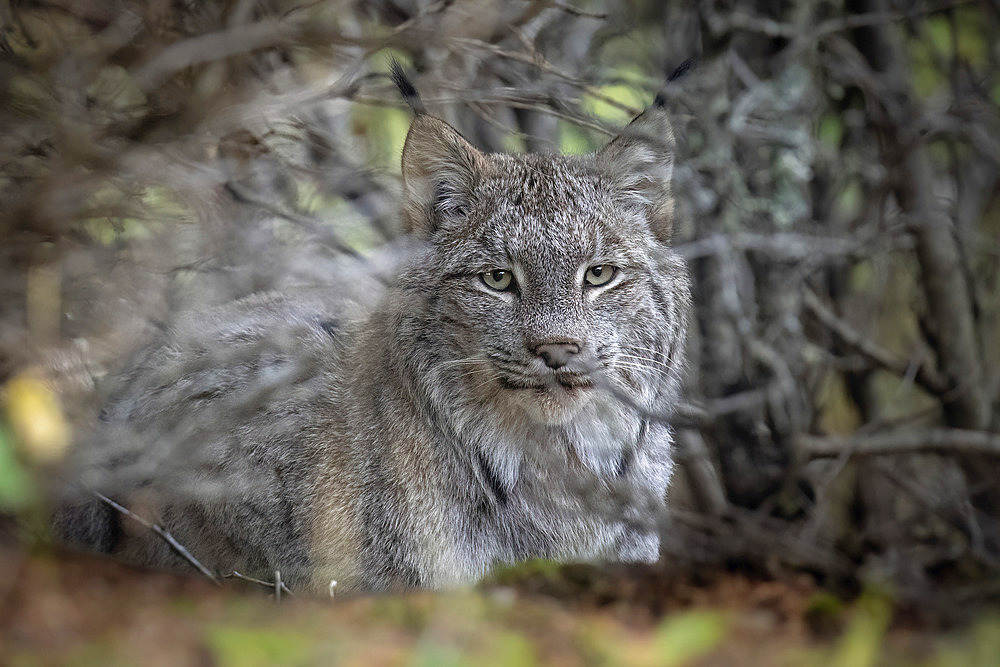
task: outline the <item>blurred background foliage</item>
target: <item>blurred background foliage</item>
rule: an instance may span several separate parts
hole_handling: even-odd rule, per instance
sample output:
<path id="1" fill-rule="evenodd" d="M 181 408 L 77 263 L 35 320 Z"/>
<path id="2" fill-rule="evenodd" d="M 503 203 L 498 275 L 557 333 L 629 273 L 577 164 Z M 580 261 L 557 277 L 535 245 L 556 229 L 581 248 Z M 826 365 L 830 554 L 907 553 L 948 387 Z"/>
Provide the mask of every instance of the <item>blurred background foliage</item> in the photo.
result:
<path id="1" fill-rule="evenodd" d="M 653 99 L 669 71 L 689 57 L 698 61 L 694 73 L 664 90 L 680 141 L 674 185 L 681 212 L 674 245 L 690 264 L 697 294 L 685 401 L 676 420 L 680 466 L 664 531 L 666 559 L 674 568 L 737 567 L 770 574 L 805 570 L 825 584 L 849 589 L 888 586 L 897 601 L 957 611 L 1000 594 L 1000 112 L 1000 6 L 989 0 L 757 0 L 750 2 L 399 0 L 0 0 L 0 374 L 5 412 L 0 429 L 0 512 L 24 512 L 65 480 L 54 460 L 94 423 L 105 377 L 150 333 L 183 312 L 271 289 L 324 284 L 335 263 L 364 257 L 398 235 L 399 156 L 410 118 L 385 75 L 391 55 L 411 70 L 428 107 L 486 150 L 587 152 L 596 148 Z M 235 641 L 221 632 L 212 645 L 225 654 Z"/>

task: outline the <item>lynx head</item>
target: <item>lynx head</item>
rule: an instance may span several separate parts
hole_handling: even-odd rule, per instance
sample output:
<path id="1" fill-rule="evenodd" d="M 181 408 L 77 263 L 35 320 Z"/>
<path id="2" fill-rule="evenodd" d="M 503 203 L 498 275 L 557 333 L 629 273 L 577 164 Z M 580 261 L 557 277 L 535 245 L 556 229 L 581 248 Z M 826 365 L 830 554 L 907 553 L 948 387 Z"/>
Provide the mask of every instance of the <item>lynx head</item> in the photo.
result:
<path id="1" fill-rule="evenodd" d="M 648 407 L 673 398 L 678 380 L 688 288 L 684 266 L 669 249 L 673 208 L 670 186 L 675 141 L 664 109 L 658 104 L 645 111 L 599 152 L 585 156 L 487 154 L 476 149 L 447 123 L 424 113 L 411 88 L 400 87 L 416 111 L 402 154 L 406 231 L 424 240 L 426 251 L 401 277 L 401 286 L 424 295 L 418 314 L 429 348 L 421 363 L 441 380 L 483 404 L 506 405 L 535 423 L 552 425 L 568 422 L 598 395 L 612 393 Z"/>

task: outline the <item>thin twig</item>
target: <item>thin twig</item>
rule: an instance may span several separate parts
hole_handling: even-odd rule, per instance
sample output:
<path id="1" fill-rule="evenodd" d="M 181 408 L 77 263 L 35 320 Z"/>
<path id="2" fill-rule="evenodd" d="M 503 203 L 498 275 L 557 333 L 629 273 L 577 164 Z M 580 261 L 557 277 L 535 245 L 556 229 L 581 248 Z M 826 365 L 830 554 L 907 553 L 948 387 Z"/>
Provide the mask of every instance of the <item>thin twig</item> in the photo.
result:
<path id="1" fill-rule="evenodd" d="M 247 189 L 233 182 L 227 182 L 224 189 L 237 201 L 260 208 L 276 216 L 298 225 L 320 239 L 327 245 L 346 255 L 357 258 L 361 257 L 360 253 L 349 245 L 333 230 L 332 226 L 321 228 L 319 222 L 309 217 L 285 210 L 278 206 L 254 194 Z"/>
<path id="2" fill-rule="evenodd" d="M 568 73 L 554 65 L 535 49 L 533 44 L 522 38 L 522 45 L 527 49 L 527 53 L 507 50 L 499 46 L 471 38 L 455 38 L 454 42 L 470 51 L 478 49 L 496 57 L 526 64 L 531 65 L 543 72 L 549 73 L 581 91 L 587 95 L 612 107 L 623 111 L 632 116 L 638 115 L 642 110 L 614 99 L 603 93 L 596 87 Z M 518 32 L 517 37 L 523 37 Z"/>
<path id="3" fill-rule="evenodd" d="M 583 18 L 591 18 L 599 20 L 605 20 L 609 17 L 607 13 L 591 12 L 574 7 L 564 2 L 558 0 L 554 0 L 552 4 L 556 8 L 570 15 Z"/>
<path id="4" fill-rule="evenodd" d="M 132 519 L 159 535 L 171 548 L 204 575 L 217 585 L 220 583 L 215 575 L 199 561 L 165 529 L 161 526 L 138 515 L 101 493 L 94 490 L 93 494 L 99 499 L 119 512 Z"/>
<path id="5" fill-rule="evenodd" d="M 287 586 L 281 578 L 280 571 L 275 570 L 276 581 L 272 582 L 249 576 L 234 570 L 229 573 L 222 576 L 223 579 L 237 579 L 249 582 L 275 591 L 276 599 L 280 601 L 280 597 L 282 593 L 286 594 L 292 597 L 297 597 Z"/>

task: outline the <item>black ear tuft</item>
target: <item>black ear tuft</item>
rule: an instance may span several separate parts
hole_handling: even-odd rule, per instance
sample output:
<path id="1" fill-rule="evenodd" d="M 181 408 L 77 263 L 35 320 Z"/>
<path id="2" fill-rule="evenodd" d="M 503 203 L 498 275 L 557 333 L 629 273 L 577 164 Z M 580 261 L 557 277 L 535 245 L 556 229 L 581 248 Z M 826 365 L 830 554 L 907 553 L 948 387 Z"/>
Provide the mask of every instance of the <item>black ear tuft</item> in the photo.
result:
<path id="1" fill-rule="evenodd" d="M 425 114 L 426 110 L 418 93 L 414 85 L 407 76 L 399 62 L 393 57 L 390 62 L 390 73 L 393 81 L 399 90 L 401 95 L 406 103 L 413 111 L 417 115 Z"/>
<path id="2" fill-rule="evenodd" d="M 694 68 L 696 63 L 694 58 L 688 58 L 677 67 L 673 71 L 667 78 L 668 83 L 681 79 L 691 72 Z"/>
<path id="3" fill-rule="evenodd" d="M 670 84 L 686 76 L 695 68 L 695 58 L 689 58 L 676 67 L 667 78 L 667 83 Z M 652 106 L 660 107 L 664 107 L 666 103 L 666 98 L 662 91 L 656 95 Z"/>

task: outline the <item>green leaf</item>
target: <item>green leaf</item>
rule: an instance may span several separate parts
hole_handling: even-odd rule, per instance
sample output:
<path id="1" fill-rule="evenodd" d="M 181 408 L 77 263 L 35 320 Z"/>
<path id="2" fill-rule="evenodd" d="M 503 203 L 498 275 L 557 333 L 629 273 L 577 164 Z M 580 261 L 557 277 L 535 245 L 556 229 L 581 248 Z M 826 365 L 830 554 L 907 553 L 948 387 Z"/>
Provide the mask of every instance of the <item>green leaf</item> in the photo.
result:
<path id="1" fill-rule="evenodd" d="M 30 471 L 25 468 L 15 455 L 13 439 L 6 428 L 0 425 L 0 512 L 14 512 L 22 510 L 31 504 L 35 497 L 35 485 Z"/>

